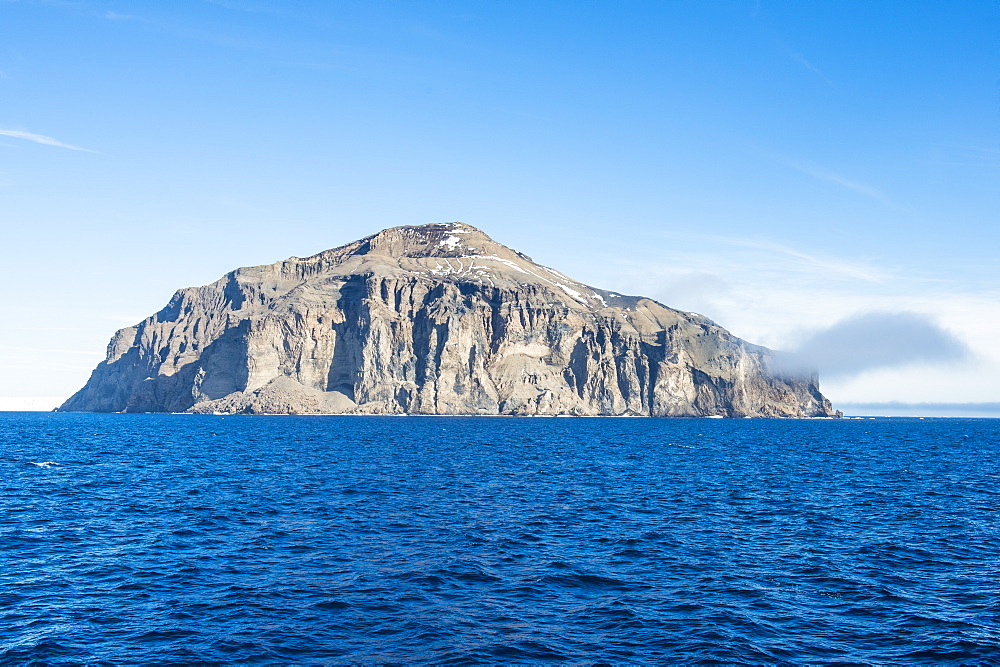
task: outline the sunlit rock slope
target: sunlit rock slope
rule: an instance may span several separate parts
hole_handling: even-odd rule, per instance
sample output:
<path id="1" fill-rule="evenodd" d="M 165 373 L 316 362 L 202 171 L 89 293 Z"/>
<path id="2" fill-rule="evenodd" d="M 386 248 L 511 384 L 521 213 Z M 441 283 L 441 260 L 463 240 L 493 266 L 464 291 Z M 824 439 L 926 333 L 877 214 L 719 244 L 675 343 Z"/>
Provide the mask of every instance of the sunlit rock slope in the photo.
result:
<path id="1" fill-rule="evenodd" d="M 702 316 L 675 310 L 647 298 L 627 296 L 584 285 L 488 238 L 481 230 L 458 222 L 393 228 L 317 255 L 235 270 L 211 285 L 179 290 L 164 309 L 136 325 L 118 331 L 88 383 L 59 409 L 69 411 L 416 414 L 726 416 L 792 417 L 833 415 L 830 403 L 821 395 L 815 375 L 779 373 L 770 350 L 742 341 Z"/>

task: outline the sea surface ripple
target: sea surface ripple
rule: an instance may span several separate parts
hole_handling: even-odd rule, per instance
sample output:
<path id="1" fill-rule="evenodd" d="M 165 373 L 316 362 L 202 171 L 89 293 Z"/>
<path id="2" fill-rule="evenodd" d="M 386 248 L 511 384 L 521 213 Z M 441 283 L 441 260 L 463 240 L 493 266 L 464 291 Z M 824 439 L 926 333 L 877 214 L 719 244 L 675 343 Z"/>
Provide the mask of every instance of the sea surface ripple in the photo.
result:
<path id="1" fill-rule="evenodd" d="M 737 420 L 186 416 L 0 413 L 0 661 L 7 663 L 525 663 L 1000 663 L 1000 419 Z"/>

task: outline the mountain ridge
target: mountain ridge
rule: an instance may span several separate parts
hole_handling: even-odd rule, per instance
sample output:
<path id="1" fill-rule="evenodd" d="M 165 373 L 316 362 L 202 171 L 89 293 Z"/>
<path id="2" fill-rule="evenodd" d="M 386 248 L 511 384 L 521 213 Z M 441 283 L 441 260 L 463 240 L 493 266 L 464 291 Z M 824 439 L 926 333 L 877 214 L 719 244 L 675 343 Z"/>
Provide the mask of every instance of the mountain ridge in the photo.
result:
<path id="1" fill-rule="evenodd" d="M 426 225 L 395 227 L 311 256 L 233 270 L 212 284 L 178 290 L 165 307 L 139 324 L 116 332 L 106 357 L 83 388 L 61 406 L 60 410 L 151 412 L 332 413 L 377 414 L 526 414 L 793 417 L 835 415 L 814 374 L 778 373 L 773 351 L 740 340 L 705 317 L 670 308 L 653 300 L 591 287 L 543 266 L 465 223 L 435 223 Z"/>

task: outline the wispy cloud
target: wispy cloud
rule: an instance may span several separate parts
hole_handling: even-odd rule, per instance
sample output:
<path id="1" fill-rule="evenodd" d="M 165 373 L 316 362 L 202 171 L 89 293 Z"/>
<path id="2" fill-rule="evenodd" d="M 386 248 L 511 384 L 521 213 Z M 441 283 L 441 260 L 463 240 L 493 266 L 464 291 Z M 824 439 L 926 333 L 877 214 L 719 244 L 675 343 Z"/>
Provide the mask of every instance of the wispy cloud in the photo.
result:
<path id="1" fill-rule="evenodd" d="M 891 276 L 884 271 L 862 263 L 821 256 L 803 252 L 785 245 L 770 241 L 738 238 L 712 237 L 716 241 L 731 245 L 767 251 L 800 260 L 811 267 L 848 278 L 857 279 L 868 282 L 879 283 L 888 280 Z"/>
<path id="2" fill-rule="evenodd" d="M 65 143 L 51 137 L 25 131 L 0 129 L 0 136 L 6 136 L 34 142 L 40 144 L 68 149 L 78 151 L 92 153 L 98 153 L 95 151 Z"/>
<path id="3" fill-rule="evenodd" d="M 905 210 L 905 208 L 894 201 L 879 189 L 865 183 L 848 178 L 838 173 L 816 164 L 779 155 L 771 155 L 772 158 L 789 167 L 819 180 L 837 185 L 861 195 L 875 200 L 889 207 L 899 210 Z"/>
<path id="4" fill-rule="evenodd" d="M 786 41 L 780 37 L 772 33 L 772 38 L 779 49 L 789 58 L 807 70 L 813 73 L 823 80 L 827 85 L 839 90 L 839 86 L 823 71 L 811 62 L 801 53 L 790 47 Z M 752 16 L 756 16 L 759 11 L 759 4 L 758 11 L 753 12 Z"/>
<path id="5" fill-rule="evenodd" d="M 816 74 L 832 87 L 837 88 L 837 85 L 821 70 L 815 66 L 802 55 L 785 47 L 788 56 L 808 70 Z"/>

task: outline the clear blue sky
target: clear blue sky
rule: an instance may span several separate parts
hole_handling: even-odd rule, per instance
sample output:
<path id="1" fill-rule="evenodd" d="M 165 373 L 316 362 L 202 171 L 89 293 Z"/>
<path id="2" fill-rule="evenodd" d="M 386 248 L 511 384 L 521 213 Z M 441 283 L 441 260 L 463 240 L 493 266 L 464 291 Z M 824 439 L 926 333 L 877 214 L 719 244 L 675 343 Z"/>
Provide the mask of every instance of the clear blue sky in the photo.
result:
<path id="1" fill-rule="evenodd" d="M 1000 2 L 990 1 L 475 2 L 63 1 L 0 0 L 0 229 L 5 288 L 0 296 L 0 397 L 65 397 L 83 384 L 114 330 L 160 309 L 176 288 L 213 281 L 232 268 L 310 254 L 395 225 L 460 220 L 580 280 L 704 313 L 750 341 L 788 349 L 855 316 L 905 313 L 965 350 L 964 355 L 929 353 L 822 382 L 836 401 L 1000 401 L 1000 270 Z"/>

